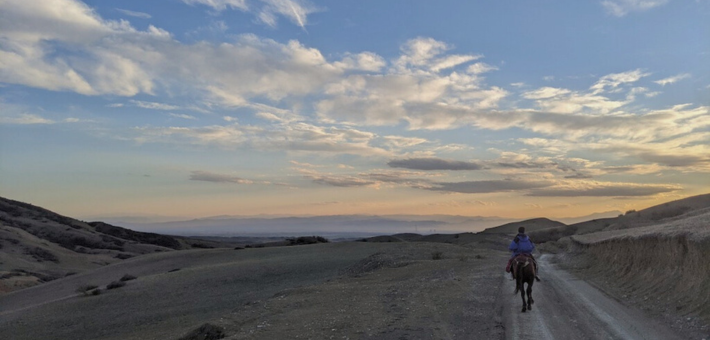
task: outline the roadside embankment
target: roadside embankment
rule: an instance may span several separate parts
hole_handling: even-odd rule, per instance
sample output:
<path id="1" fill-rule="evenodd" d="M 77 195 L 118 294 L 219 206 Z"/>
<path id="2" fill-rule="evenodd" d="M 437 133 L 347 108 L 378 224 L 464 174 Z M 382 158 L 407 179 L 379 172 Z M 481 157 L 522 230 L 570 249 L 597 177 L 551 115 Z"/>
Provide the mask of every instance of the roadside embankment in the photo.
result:
<path id="1" fill-rule="evenodd" d="M 676 330 L 682 332 L 698 332 L 708 336 L 710 320 L 710 208 L 705 211 L 686 218 L 652 226 L 572 236 L 561 240 L 557 245 L 566 251 L 559 254 L 560 264 L 572 270 L 578 275 L 592 282 L 614 297 L 665 319 Z"/>

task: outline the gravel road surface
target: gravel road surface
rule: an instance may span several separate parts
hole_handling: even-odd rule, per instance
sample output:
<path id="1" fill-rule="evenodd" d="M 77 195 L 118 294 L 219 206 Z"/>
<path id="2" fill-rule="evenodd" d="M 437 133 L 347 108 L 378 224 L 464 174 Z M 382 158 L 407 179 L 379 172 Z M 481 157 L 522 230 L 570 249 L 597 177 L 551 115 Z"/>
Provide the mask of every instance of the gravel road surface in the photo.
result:
<path id="1" fill-rule="evenodd" d="M 533 286 L 533 310 L 521 314 L 522 302 L 519 294 L 504 300 L 504 317 L 506 340 L 544 339 L 569 340 L 573 339 L 666 340 L 683 339 L 666 326 L 650 319 L 641 312 L 623 305 L 587 283 L 558 268 L 548 260 L 548 254 L 539 258 L 541 282 L 536 282 Z M 511 294 L 515 285 L 510 276 L 505 276 L 503 284 L 510 287 Z"/>

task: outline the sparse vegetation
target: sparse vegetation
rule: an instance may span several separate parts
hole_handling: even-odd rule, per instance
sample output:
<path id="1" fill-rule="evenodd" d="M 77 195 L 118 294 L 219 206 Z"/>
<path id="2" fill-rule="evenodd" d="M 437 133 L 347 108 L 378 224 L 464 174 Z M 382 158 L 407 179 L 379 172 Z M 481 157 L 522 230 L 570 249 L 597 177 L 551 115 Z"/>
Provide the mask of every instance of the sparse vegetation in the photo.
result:
<path id="1" fill-rule="evenodd" d="M 214 247 L 209 245 L 198 243 L 193 243 L 192 242 L 191 247 L 201 249 L 213 249 Z"/>
<path id="2" fill-rule="evenodd" d="M 55 255 L 49 251 L 39 247 L 36 247 L 32 248 L 27 248 L 25 252 L 26 254 L 30 255 L 38 261 L 40 262 L 47 261 L 58 263 L 59 262 L 59 258 Z"/>
<path id="3" fill-rule="evenodd" d="M 111 225 L 101 222 L 90 222 L 89 224 L 98 232 L 125 240 L 136 241 L 142 243 L 151 244 L 173 249 L 182 249 L 182 246 L 178 240 L 170 236 L 157 234 L 153 233 L 139 232 Z"/>
<path id="4" fill-rule="evenodd" d="M 100 293 L 93 293 L 93 291 L 97 290 L 98 286 L 94 285 L 82 285 L 76 289 L 76 292 L 84 294 L 86 296 L 92 295 L 97 295 Z"/>
<path id="5" fill-rule="evenodd" d="M 120 281 L 128 281 L 137 279 L 137 277 L 129 274 L 125 274 L 124 276 L 120 278 Z"/>
<path id="6" fill-rule="evenodd" d="M 441 260 L 443 257 L 443 253 L 439 251 L 435 251 L 437 252 L 432 252 L 432 260 Z"/>
<path id="7" fill-rule="evenodd" d="M 10 272 L 8 273 L 0 274 L 0 279 L 5 279 L 17 276 L 22 276 L 22 273 L 16 272 Z"/>
<path id="8" fill-rule="evenodd" d="M 301 236 L 303 237 L 293 238 L 287 238 L 287 241 L 289 245 L 299 245 L 310 244 L 323 243 L 327 243 L 330 241 L 329 240 L 323 237 L 319 236 Z"/>
<path id="9" fill-rule="evenodd" d="M 106 286 L 106 288 L 107 290 L 119 288 L 124 286 L 127 284 L 123 281 L 114 281 L 112 282 Z"/>
<path id="10" fill-rule="evenodd" d="M 209 323 L 205 323 L 198 328 L 190 332 L 184 336 L 178 340 L 216 340 L 223 339 L 226 335 L 223 328 Z"/>

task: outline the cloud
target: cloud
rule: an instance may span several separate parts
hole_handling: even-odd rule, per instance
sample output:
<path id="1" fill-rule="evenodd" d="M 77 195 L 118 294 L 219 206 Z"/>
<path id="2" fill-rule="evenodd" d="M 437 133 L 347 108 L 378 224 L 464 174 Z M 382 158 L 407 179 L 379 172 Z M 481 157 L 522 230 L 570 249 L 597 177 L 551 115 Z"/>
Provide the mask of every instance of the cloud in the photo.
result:
<path id="1" fill-rule="evenodd" d="M 104 20 L 85 4 L 77 1 L 63 0 L 46 3 L 29 2 L 17 0 L 10 0 L 0 3 L 0 76 L 2 82 L 23 85 L 57 91 L 70 90 L 84 95 L 113 94 L 129 96 L 142 92 L 151 94 L 155 88 L 149 71 L 143 68 L 140 63 L 119 53 L 110 46 L 121 45 L 122 38 L 131 36 L 145 40 L 160 40 L 170 36 L 166 32 L 150 25 L 146 31 L 137 31 L 125 21 L 112 21 Z M 68 55 L 55 53 L 58 48 L 64 48 L 72 52 Z M 109 42 L 105 38 L 111 36 L 116 37 Z"/>
<path id="2" fill-rule="evenodd" d="M 532 196 L 557 197 L 630 197 L 649 196 L 681 190 L 681 186 L 673 185 L 639 184 L 629 183 L 613 183 L 591 182 L 579 182 L 580 184 L 574 186 L 570 185 L 547 188 L 534 189 L 527 195 Z"/>
<path id="3" fill-rule="evenodd" d="M 423 189 L 435 191 L 441 191 L 457 193 L 489 193 L 502 192 L 519 191 L 547 187 L 553 185 L 553 182 L 549 181 L 533 181 L 508 179 L 510 180 L 494 180 L 474 181 L 452 182 L 435 182 L 432 186 L 423 188 Z"/>
<path id="4" fill-rule="evenodd" d="M 378 74 L 355 74 L 347 75 L 336 82 L 327 85 L 325 91 L 326 97 L 316 103 L 317 116 L 325 122 L 339 122 L 361 125 L 396 125 L 406 121 L 410 129 L 445 129 L 460 126 L 468 122 L 457 113 L 467 109 L 484 111 L 496 108 L 498 104 L 509 93 L 502 88 L 485 86 L 481 77 L 476 74 L 490 69 L 487 65 L 480 63 L 469 66 L 469 73 L 452 70 L 458 64 L 483 57 L 479 55 L 445 55 L 451 46 L 433 39 L 420 37 L 406 42 L 401 48 L 402 53 Z"/>
<path id="5" fill-rule="evenodd" d="M 252 184 L 253 182 L 239 177 L 208 172 L 206 171 L 192 171 L 189 179 L 196 181 L 203 181 L 219 183 L 225 183 L 248 184 Z"/>
<path id="6" fill-rule="evenodd" d="M 181 114 L 169 113 L 170 116 L 177 118 L 192 120 L 196 120 L 197 118 L 193 116 L 185 114 Z"/>
<path id="7" fill-rule="evenodd" d="M 276 27 L 276 21 L 275 16 L 280 15 L 285 17 L 298 26 L 305 30 L 305 27 L 307 23 L 307 16 L 317 11 L 316 7 L 309 2 L 304 0 L 261 0 L 264 4 L 259 13 L 258 16 L 264 23 L 272 27 Z"/>
<path id="8" fill-rule="evenodd" d="M 181 109 L 181 107 L 162 103 L 150 102 L 134 100 L 130 100 L 130 102 L 137 106 L 141 108 L 149 109 L 162 110 L 177 110 Z"/>
<path id="9" fill-rule="evenodd" d="M 604 8 L 611 14 L 618 17 L 622 17 L 631 12 L 638 12 L 647 10 L 663 5 L 669 1 L 667 0 L 605 0 L 601 2 L 601 3 Z"/>
<path id="10" fill-rule="evenodd" d="M 489 65 L 482 62 L 478 62 L 469 66 L 466 71 L 467 71 L 467 73 L 475 74 L 479 74 L 486 73 L 491 71 L 498 70 L 498 68 L 494 66 Z M 514 86 L 516 85 L 510 84 Z"/>
<path id="11" fill-rule="evenodd" d="M 654 81 L 654 83 L 664 86 L 668 84 L 673 84 L 681 80 L 691 77 L 691 75 L 687 73 L 683 74 L 678 74 L 678 75 Z"/>
<path id="12" fill-rule="evenodd" d="M 212 105 L 238 106 L 249 105 L 249 98 L 260 97 L 277 101 L 289 96 L 309 95 L 343 72 L 344 67 L 326 61 L 318 50 L 305 47 L 295 40 L 284 44 L 250 35 L 239 36 L 231 43 L 213 44 L 206 42 L 187 45 L 173 39 L 168 32 L 152 26 L 144 31 L 137 30 L 126 21 L 104 20 L 85 4 L 71 0 L 57 0 L 50 5 L 14 0 L 0 2 L 0 81 L 56 91 L 71 91 L 86 95 L 109 94 L 123 96 L 133 96 L 140 93 L 153 94 L 159 90 L 191 95 Z M 374 59 L 368 64 L 367 57 L 361 55 L 362 67 L 373 67 Z M 73 52 L 69 54 L 54 53 L 58 48 Z"/>
<path id="13" fill-rule="evenodd" d="M 173 39 L 170 33 L 152 26 L 144 31 L 137 30 L 127 22 L 104 20 L 85 4 L 70 0 L 58 0 L 52 4 L 62 8 L 53 11 L 32 2 L 13 1 L 0 4 L 0 15 L 9 18 L 0 22 L 0 81 L 58 91 L 72 91 L 82 94 L 132 96 L 139 94 L 173 93 L 202 103 L 208 107 L 245 107 L 254 109 L 261 118 L 285 122 L 294 120 L 272 109 L 259 109 L 258 105 L 274 106 L 291 99 L 299 100 L 317 94 L 316 115 L 324 122 L 375 125 L 395 125 L 405 121 L 413 129 L 441 129 L 459 126 L 467 122 L 441 105 L 478 110 L 494 109 L 508 93 L 502 88 L 485 86 L 477 75 L 454 71 L 458 65 L 482 57 L 476 54 L 447 55 L 451 46 L 430 38 L 411 39 L 401 47 L 402 54 L 389 63 L 375 53 L 367 52 L 346 54 L 341 60 L 327 60 L 319 50 L 305 46 L 295 40 L 283 43 L 246 34 L 235 37 L 233 41 L 217 44 L 203 42 L 187 45 Z M 245 7 L 247 2 L 215 1 L 199 1 L 218 10 Z M 136 105 L 148 108 L 172 110 L 172 105 L 136 101 Z M 54 53 L 56 47 L 73 51 L 72 56 Z M 473 74 L 488 68 L 478 63 Z"/>
<path id="14" fill-rule="evenodd" d="M 129 16 L 145 19 L 149 19 L 153 17 L 150 14 L 141 12 L 127 10 L 125 9 L 116 8 L 115 10 Z"/>
<path id="15" fill-rule="evenodd" d="M 0 117 L 0 124 L 13 124 L 22 125 L 45 124 L 54 124 L 55 121 L 33 114 L 24 113 L 13 116 L 6 116 Z"/>
<path id="16" fill-rule="evenodd" d="M 132 139 L 140 143 L 160 143 L 187 144 L 207 146 L 213 145 L 228 149 L 244 148 L 271 151 L 278 151 L 301 152 L 336 155 L 341 154 L 346 154 L 375 157 L 387 157 L 393 155 L 390 151 L 370 144 L 377 136 L 371 133 L 353 129 L 345 129 L 337 127 L 318 126 L 305 123 L 297 123 L 285 125 L 268 125 L 260 127 L 245 125 L 234 124 L 224 126 L 218 125 L 195 127 L 139 127 L 134 129 Z"/>
<path id="17" fill-rule="evenodd" d="M 435 158 L 410 158 L 406 159 L 392 160 L 387 163 L 391 168 L 403 168 L 417 170 L 472 170 L 480 170 L 484 168 L 483 166 L 477 163 L 471 162 L 458 161 Z"/>
<path id="18" fill-rule="evenodd" d="M 606 75 L 602 77 L 590 88 L 593 94 L 597 94 L 602 93 L 606 91 L 610 88 L 615 89 L 624 84 L 636 82 L 642 78 L 650 75 L 652 73 L 643 73 L 640 69 L 636 69 L 636 70 Z"/>
<path id="19" fill-rule="evenodd" d="M 246 0 L 183 0 L 184 3 L 192 5 L 196 5 L 196 4 L 208 6 L 217 11 L 223 11 L 229 8 L 241 10 L 245 11 L 249 9 L 247 5 Z"/>
<path id="20" fill-rule="evenodd" d="M 277 16 L 281 16 L 286 18 L 296 25 L 304 29 L 307 24 L 307 16 L 319 10 L 309 2 L 305 0 L 269 0 L 249 1 L 249 5 L 246 0 L 183 0 L 184 3 L 192 5 L 198 4 L 208 6 L 213 10 L 219 12 L 229 9 L 234 9 L 246 12 L 253 12 L 261 22 L 271 27 L 277 27 Z"/>
<path id="21" fill-rule="evenodd" d="M 570 90 L 550 87 L 543 87 L 532 91 L 528 91 L 522 94 L 522 97 L 528 99 L 545 99 L 567 94 L 571 92 Z"/>
<path id="22" fill-rule="evenodd" d="M 419 145 L 423 144 L 428 142 L 428 140 L 423 138 L 414 137 L 392 136 L 384 136 L 385 143 L 392 148 L 397 148 L 397 149 L 413 147 Z"/>
<path id="23" fill-rule="evenodd" d="M 316 184 L 339 187 L 358 187 L 373 186 L 377 182 L 364 179 L 359 177 L 353 176 L 342 175 L 322 174 L 309 174 L 304 176 L 306 178 L 311 180 Z"/>

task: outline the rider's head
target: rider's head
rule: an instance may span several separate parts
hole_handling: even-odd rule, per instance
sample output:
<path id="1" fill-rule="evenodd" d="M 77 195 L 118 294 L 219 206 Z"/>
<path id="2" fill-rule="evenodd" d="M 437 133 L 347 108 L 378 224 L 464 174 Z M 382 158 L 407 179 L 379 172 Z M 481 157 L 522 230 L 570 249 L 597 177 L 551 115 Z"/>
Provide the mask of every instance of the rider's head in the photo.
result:
<path id="1" fill-rule="evenodd" d="M 518 228 L 518 232 L 521 233 L 525 233 L 525 227 L 522 227 L 522 226 Z"/>

